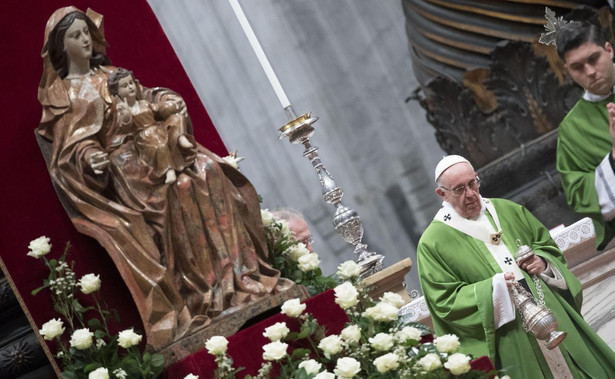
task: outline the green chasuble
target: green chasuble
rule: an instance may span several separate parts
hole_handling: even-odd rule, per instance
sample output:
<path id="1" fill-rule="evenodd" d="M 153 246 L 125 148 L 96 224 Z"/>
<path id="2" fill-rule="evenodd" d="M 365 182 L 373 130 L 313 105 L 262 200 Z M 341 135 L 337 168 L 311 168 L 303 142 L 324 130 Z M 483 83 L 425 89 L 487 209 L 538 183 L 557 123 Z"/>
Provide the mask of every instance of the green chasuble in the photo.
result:
<path id="1" fill-rule="evenodd" d="M 514 378 L 552 378 L 551 373 L 538 344 L 545 341 L 537 341 L 531 333 L 524 331 L 518 311 L 516 319 L 495 330 L 492 294 L 492 277 L 502 271 L 484 243 L 447 225 L 445 220 L 433 220 L 420 239 L 417 251 L 417 267 L 422 288 L 434 325 L 436 335 L 453 334 L 458 336 L 461 343 L 460 350 L 475 357 L 487 355 L 498 369 Z M 496 210 L 503 233 L 502 240 L 513 256 L 517 250 L 516 239 L 531 247 L 536 254 L 550 262 L 563 276 L 568 286 L 567 290 L 552 288 L 540 279 L 546 305 L 555 315 L 559 325 L 558 330 L 565 331 L 568 335 L 558 347 L 575 377 L 607 378 L 615 376 L 615 354 L 583 319 L 579 312 L 582 299 L 581 284 L 568 269 L 565 259 L 550 236 L 549 231 L 524 207 L 503 199 L 490 199 Z M 536 289 L 530 276 L 521 270 L 536 298 Z"/>
<path id="2" fill-rule="evenodd" d="M 615 96 L 611 95 L 606 99 L 596 102 L 580 99 L 560 124 L 558 131 L 558 136 L 556 162 L 557 169 L 560 173 L 568 204 L 578 213 L 589 217 L 593 220 L 598 248 L 602 250 L 615 235 L 615 220 L 605 222 L 601 212 L 595 187 L 595 169 L 612 149 L 612 142 L 609 130 L 608 114 L 606 106 L 609 102 L 615 101 Z"/>

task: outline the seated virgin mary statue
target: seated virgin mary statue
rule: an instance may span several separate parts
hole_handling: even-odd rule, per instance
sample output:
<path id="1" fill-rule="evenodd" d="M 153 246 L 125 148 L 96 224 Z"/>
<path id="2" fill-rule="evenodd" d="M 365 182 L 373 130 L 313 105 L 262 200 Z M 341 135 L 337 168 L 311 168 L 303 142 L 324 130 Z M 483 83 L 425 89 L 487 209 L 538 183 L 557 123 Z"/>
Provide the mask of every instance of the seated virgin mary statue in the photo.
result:
<path id="1" fill-rule="evenodd" d="M 146 88 L 136 82 L 137 97 L 152 104 L 167 107 L 170 102 L 177 111 L 163 121 L 169 129 L 187 131 L 189 143 L 177 145 L 185 163 L 172 182 L 151 173 L 152 167 L 140 159 L 134 136 L 125 131 L 118 105 L 119 99 L 109 94 L 107 80 L 116 69 L 105 56 L 106 43 L 102 32 L 100 15 L 88 10 L 87 14 L 73 7 L 65 7 L 54 12 L 46 25 L 43 51 L 44 70 L 37 93 L 43 112 L 38 133 L 51 142 L 52 150 L 49 162 L 50 174 L 78 230 L 97 239 L 110 255 L 132 294 L 145 327 L 149 345 L 158 350 L 207 325 L 224 310 L 245 305 L 267 295 L 288 289 L 292 284 L 270 266 L 257 194 L 248 180 L 223 160 L 193 140 L 191 123 L 181 96 L 166 88 Z M 168 138 L 177 138 L 177 134 L 169 133 Z"/>

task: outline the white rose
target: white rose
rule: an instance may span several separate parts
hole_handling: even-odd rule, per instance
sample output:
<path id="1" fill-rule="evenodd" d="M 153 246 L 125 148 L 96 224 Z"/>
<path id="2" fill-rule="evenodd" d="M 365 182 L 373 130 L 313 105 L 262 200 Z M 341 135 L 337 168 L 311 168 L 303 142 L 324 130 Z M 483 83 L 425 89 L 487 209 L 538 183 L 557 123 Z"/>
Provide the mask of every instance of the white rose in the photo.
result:
<path id="1" fill-rule="evenodd" d="M 52 340 L 56 337 L 60 336 L 65 330 L 63 326 L 63 322 L 58 319 L 52 319 L 47 322 L 43 324 L 40 330 L 40 334 L 44 337 L 45 340 Z"/>
<path id="2" fill-rule="evenodd" d="M 123 369 L 119 368 L 113 371 L 113 375 L 114 375 L 119 379 L 125 379 L 127 378 L 127 374 Z"/>
<path id="3" fill-rule="evenodd" d="M 374 306 L 367 309 L 365 311 L 362 315 L 366 317 L 376 321 L 394 321 L 398 319 L 398 314 L 399 310 L 393 305 L 389 303 L 381 302 Z"/>
<path id="4" fill-rule="evenodd" d="M 344 328 L 341 332 L 340 337 L 348 344 L 355 344 L 359 342 L 361 337 L 361 330 L 359 326 L 354 324 Z"/>
<path id="5" fill-rule="evenodd" d="M 301 242 L 298 243 L 289 247 L 286 251 L 290 259 L 294 262 L 298 262 L 301 257 L 305 256 L 310 255 L 310 253 L 305 244 Z"/>
<path id="6" fill-rule="evenodd" d="M 385 333 L 378 333 L 374 337 L 370 338 L 369 337 L 369 341 L 375 350 L 380 351 L 386 351 L 390 350 L 393 346 L 394 342 L 393 336 L 389 334 Z"/>
<path id="7" fill-rule="evenodd" d="M 306 304 L 301 304 L 299 299 L 297 298 L 288 300 L 282 305 L 281 309 L 281 313 L 294 318 L 299 317 L 306 308 Z"/>
<path id="8" fill-rule="evenodd" d="M 405 304 L 405 302 L 401 296 L 399 294 L 391 292 L 385 292 L 382 296 L 380 300 L 382 302 L 388 303 L 393 305 L 399 309 L 400 308 Z"/>
<path id="9" fill-rule="evenodd" d="M 216 356 L 224 355 L 227 350 L 228 341 L 225 337 L 221 336 L 214 336 L 206 341 L 205 346 L 209 353 Z"/>
<path id="10" fill-rule="evenodd" d="M 190 374 L 187 375 L 183 378 L 186 379 L 198 379 L 199 377 L 198 375 Z"/>
<path id="11" fill-rule="evenodd" d="M 418 361 L 418 362 L 427 372 L 432 371 L 440 367 L 442 367 L 442 364 L 439 355 L 435 353 L 429 353 Z"/>
<path id="12" fill-rule="evenodd" d="M 338 377 L 344 379 L 353 377 L 360 372 L 361 368 L 360 363 L 356 359 L 349 357 L 344 357 L 337 360 L 336 366 L 334 372 Z"/>
<path id="13" fill-rule="evenodd" d="M 391 370 L 396 370 L 399 366 L 399 358 L 396 354 L 392 353 L 388 353 L 375 359 L 373 362 L 377 370 L 381 373 L 385 373 Z"/>
<path id="14" fill-rule="evenodd" d="M 300 363 L 298 367 L 300 368 L 304 368 L 304 369 L 308 375 L 311 374 L 318 374 L 322 367 L 322 364 L 312 359 L 310 359 Z"/>
<path id="15" fill-rule="evenodd" d="M 269 341 L 278 341 L 286 337 L 290 331 L 285 322 L 278 322 L 266 328 L 263 335 L 271 340 Z"/>
<path id="16" fill-rule="evenodd" d="M 262 347 L 264 351 L 263 356 L 263 360 L 275 361 L 279 360 L 285 357 L 287 353 L 288 344 L 279 341 L 275 341 L 265 345 Z"/>
<path id="17" fill-rule="evenodd" d="M 320 261 L 319 256 L 315 253 L 311 253 L 306 255 L 302 256 L 298 259 L 298 267 L 301 271 L 306 272 L 315 270 L 319 267 Z"/>
<path id="18" fill-rule="evenodd" d="M 264 227 L 268 227 L 277 219 L 274 214 L 267 209 L 261 209 L 261 216 Z"/>
<path id="19" fill-rule="evenodd" d="M 50 242 L 50 237 L 42 236 L 35 239 L 30 242 L 28 247 L 30 251 L 26 254 L 37 259 L 49 253 L 52 246 L 49 242 Z"/>
<path id="20" fill-rule="evenodd" d="M 361 272 L 361 266 L 355 262 L 351 260 L 344 262 L 338 266 L 338 270 L 337 274 L 340 278 L 344 280 L 359 276 Z"/>
<path id="21" fill-rule="evenodd" d="M 359 301 L 359 294 L 356 288 L 349 282 L 344 282 L 343 284 L 339 285 L 334 289 L 335 295 L 335 303 L 339 304 L 343 309 L 347 309 L 355 306 Z"/>
<path id="22" fill-rule="evenodd" d="M 101 367 L 89 373 L 88 378 L 89 379 L 109 379 L 109 376 L 108 369 L 103 367 Z"/>
<path id="23" fill-rule="evenodd" d="M 294 238 L 294 234 L 290 231 L 290 229 L 286 220 L 281 219 L 277 219 L 276 221 L 281 227 L 279 231 L 277 233 L 279 238 L 287 237 L 288 238 Z"/>
<path id="24" fill-rule="evenodd" d="M 93 343 L 92 336 L 93 338 L 93 334 L 88 328 L 76 329 L 71 336 L 70 341 L 70 345 L 74 347 L 79 350 L 83 350 L 87 349 L 91 347 Z"/>
<path id="25" fill-rule="evenodd" d="M 433 342 L 439 352 L 444 353 L 452 353 L 456 351 L 460 345 L 459 340 L 457 336 L 452 334 L 448 334 L 436 338 Z"/>
<path id="26" fill-rule="evenodd" d="M 408 340 L 420 341 L 422 333 L 419 329 L 409 326 L 407 326 L 402 329 L 396 333 L 396 336 L 399 341 L 403 343 L 404 342 Z"/>
<path id="27" fill-rule="evenodd" d="M 126 349 L 139 344 L 142 339 L 142 336 L 134 332 L 133 328 L 131 328 L 123 331 L 119 332 L 118 337 L 118 344 L 122 347 Z"/>
<path id="28" fill-rule="evenodd" d="M 444 363 L 444 367 L 448 369 L 454 375 L 460 375 L 468 372 L 471 370 L 470 361 L 470 357 L 460 353 L 456 353 L 449 356 L 446 363 Z"/>
<path id="29" fill-rule="evenodd" d="M 335 379 L 335 375 L 334 374 L 327 371 L 324 371 L 319 373 L 312 379 Z"/>
<path id="30" fill-rule="evenodd" d="M 342 341 L 339 335 L 331 335 L 324 338 L 320 341 L 318 346 L 325 354 L 328 359 L 332 355 L 339 353 L 342 349 Z"/>
<path id="31" fill-rule="evenodd" d="M 81 289 L 81 292 L 85 294 L 89 294 L 96 291 L 100 289 L 101 283 L 99 276 L 92 273 L 82 276 L 78 283 Z"/>

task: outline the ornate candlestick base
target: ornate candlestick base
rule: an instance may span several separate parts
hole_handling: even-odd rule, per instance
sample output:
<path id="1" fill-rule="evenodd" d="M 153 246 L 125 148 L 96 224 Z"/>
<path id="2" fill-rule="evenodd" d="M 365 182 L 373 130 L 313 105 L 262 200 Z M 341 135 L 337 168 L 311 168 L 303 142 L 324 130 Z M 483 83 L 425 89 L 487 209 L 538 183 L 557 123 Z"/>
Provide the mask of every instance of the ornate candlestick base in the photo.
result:
<path id="1" fill-rule="evenodd" d="M 311 125 L 319 119 L 312 116 L 310 112 L 297 117 L 294 112 L 293 108 L 290 106 L 285 109 L 291 120 L 280 129 L 280 139 L 288 137 L 290 142 L 294 144 L 302 143 L 305 148 L 303 155 L 309 159 L 315 169 L 320 181 L 323 199 L 337 208 L 332 221 L 335 229 L 345 241 L 355 246 L 354 252 L 358 255 L 357 263 L 362 266 L 361 277 L 367 277 L 381 270 L 384 256 L 367 251 L 367 245 L 361 243 L 363 232 L 362 222 L 357 212 L 342 205 L 341 200 L 343 196 L 343 192 L 321 162 L 318 152 L 318 148 L 310 145 L 310 139 L 315 130 Z"/>

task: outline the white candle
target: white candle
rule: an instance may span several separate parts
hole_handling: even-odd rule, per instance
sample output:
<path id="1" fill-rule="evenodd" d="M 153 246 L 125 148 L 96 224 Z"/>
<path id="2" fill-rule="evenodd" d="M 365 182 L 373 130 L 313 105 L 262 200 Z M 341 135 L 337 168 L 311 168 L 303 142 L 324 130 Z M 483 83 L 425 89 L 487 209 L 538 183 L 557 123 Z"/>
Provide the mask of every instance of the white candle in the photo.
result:
<path id="1" fill-rule="evenodd" d="M 242 27 L 244 32 L 248 39 L 252 47 L 276 94 L 283 108 L 285 109 L 291 105 L 280 83 L 267 58 L 247 19 L 240 5 L 237 0 L 229 0 L 229 2 L 234 11 L 236 16 Z"/>

